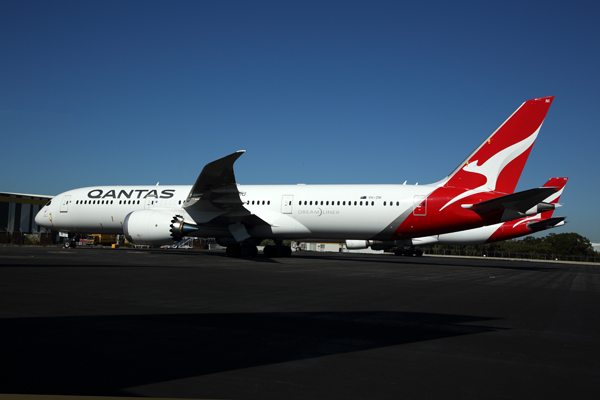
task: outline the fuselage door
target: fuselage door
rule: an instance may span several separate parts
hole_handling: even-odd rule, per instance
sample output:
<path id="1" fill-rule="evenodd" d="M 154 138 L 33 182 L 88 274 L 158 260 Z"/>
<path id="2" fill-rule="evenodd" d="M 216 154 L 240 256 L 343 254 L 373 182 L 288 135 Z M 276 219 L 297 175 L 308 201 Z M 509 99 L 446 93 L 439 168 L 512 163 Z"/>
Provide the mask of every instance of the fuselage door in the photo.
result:
<path id="1" fill-rule="evenodd" d="M 71 196 L 69 195 L 64 195 L 60 207 L 60 212 L 62 213 L 66 213 L 68 212 L 68 208 L 70 201 Z"/>
<path id="2" fill-rule="evenodd" d="M 426 196 L 420 195 L 416 195 L 418 196 L 414 196 L 413 209 L 413 215 L 418 216 L 426 216 L 427 214 L 427 200 Z"/>
<path id="3" fill-rule="evenodd" d="M 292 212 L 293 195 L 283 195 L 282 202 L 282 208 L 281 212 L 284 214 L 291 214 Z"/>

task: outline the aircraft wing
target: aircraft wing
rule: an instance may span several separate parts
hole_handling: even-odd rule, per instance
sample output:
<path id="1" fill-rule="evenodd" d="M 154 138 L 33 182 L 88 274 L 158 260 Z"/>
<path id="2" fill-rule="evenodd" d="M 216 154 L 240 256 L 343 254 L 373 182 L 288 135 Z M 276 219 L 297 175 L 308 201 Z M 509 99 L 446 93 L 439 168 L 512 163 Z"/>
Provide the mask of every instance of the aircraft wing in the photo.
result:
<path id="1" fill-rule="evenodd" d="M 208 202 L 215 208 L 229 208 L 242 204 L 236 182 L 233 167 L 234 162 L 246 151 L 241 150 L 210 163 L 205 166 L 191 189 L 186 201 L 185 208 L 193 208 L 199 201 Z"/>
<path id="2" fill-rule="evenodd" d="M 228 227 L 235 238 L 245 238 L 249 236 L 243 227 L 242 222 L 252 225 L 269 224 L 246 209 L 240 195 L 235 178 L 233 164 L 246 150 L 241 150 L 209 163 L 204 167 L 190 191 L 183 207 L 192 217 L 197 224 L 214 223 Z"/>
<path id="3" fill-rule="evenodd" d="M 233 167 L 234 162 L 246 151 L 241 150 L 207 164 L 203 169 L 191 189 L 183 206 L 190 215 L 192 215 L 196 223 L 205 223 L 225 214 L 234 215 L 241 217 L 246 216 L 250 214 L 243 205 L 236 182 Z"/>
<path id="4" fill-rule="evenodd" d="M 474 204 L 463 204 L 462 207 L 471 210 L 484 217 L 490 215 L 502 214 L 502 221 L 509 221 L 515 219 L 521 218 L 526 215 L 529 215 L 544 211 L 548 211 L 554 209 L 555 205 L 543 201 L 556 192 L 561 188 L 557 187 L 541 187 L 510 194 L 492 199 Z"/>

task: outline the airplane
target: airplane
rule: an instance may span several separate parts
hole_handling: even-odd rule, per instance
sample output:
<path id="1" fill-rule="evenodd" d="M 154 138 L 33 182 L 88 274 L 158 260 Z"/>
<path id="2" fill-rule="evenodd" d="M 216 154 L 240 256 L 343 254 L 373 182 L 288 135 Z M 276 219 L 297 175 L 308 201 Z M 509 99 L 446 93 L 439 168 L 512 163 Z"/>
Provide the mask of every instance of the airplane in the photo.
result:
<path id="1" fill-rule="evenodd" d="M 513 192 L 554 97 L 534 98 L 525 102 L 448 176 L 435 183 L 423 185 L 390 184 L 344 185 L 241 185 L 236 182 L 233 164 L 246 150 L 241 150 L 206 164 L 193 186 L 95 186 L 71 190 L 58 195 L 41 209 L 34 220 L 40 226 L 74 235 L 87 232 L 124 234 L 131 243 L 154 246 L 172 244 L 187 236 L 216 238 L 217 243 L 225 247 L 228 256 L 255 256 L 258 251 L 256 246 L 265 239 L 273 239 L 277 245 L 264 247 L 263 253 L 268 257 L 291 255 L 291 248 L 281 245 L 284 239 L 299 241 L 307 239 L 374 240 L 389 244 L 399 240 L 430 236 L 502 223 L 552 209 L 553 205 L 542 202 L 560 188 L 551 187 L 536 188 L 517 193 Z M 72 246 L 72 240 L 67 240 L 64 246 Z"/>
<path id="2" fill-rule="evenodd" d="M 346 248 L 351 250 L 365 249 L 370 246 L 373 250 L 391 250 L 393 246 L 399 248 L 394 251 L 394 255 L 415 256 L 422 256 L 423 252 L 419 249 L 415 249 L 415 246 L 432 245 L 473 245 L 486 244 L 525 236 L 548 229 L 565 225 L 565 217 L 553 217 L 554 208 L 547 211 L 543 211 L 534 215 L 511 221 L 472 229 L 424 237 L 397 240 L 393 245 L 380 243 L 376 241 L 352 240 L 346 241 Z M 545 199 L 543 203 L 553 204 L 555 208 L 559 206 L 558 201 L 568 180 L 566 177 L 559 177 L 548 180 L 543 187 L 555 187 L 560 189 Z M 409 249 L 403 249 L 406 245 Z"/>

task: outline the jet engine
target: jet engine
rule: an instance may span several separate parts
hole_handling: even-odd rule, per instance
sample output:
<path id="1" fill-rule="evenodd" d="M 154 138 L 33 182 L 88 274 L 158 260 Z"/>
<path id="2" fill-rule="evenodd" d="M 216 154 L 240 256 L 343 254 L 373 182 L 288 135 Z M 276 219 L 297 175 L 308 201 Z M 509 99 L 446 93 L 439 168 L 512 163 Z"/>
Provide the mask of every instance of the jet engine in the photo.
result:
<path id="1" fill-rule="evenodd" d="M 395 242 L 389 241 L 364 240 L 363 240 L 345 240 L 346 248 L 350 250 L 367 249 L 365 248 L 371 247 L 372 250 L 384 250 L 384 251 L 388 250 L 392 247 L 395 246 Z"/>
<path id="2" fill-rule="evenodd" d="M 368 248 L 371 244 L 369 240 L 346 240 L 346 248 L 350 250 L 364 249 Z"/>
<path id="3" fill-rule="evenodd" d="M 196 225 L 185 223 L 182 216 L 163 211 L 147 210 L 140 210 L 129 213 L 126 217 L 123 223 L 123 227 L 125 236 L 129 241 L 136 244 L 153 245 L 162 245 L 171 244 L 177 242 L 187 235 L 199 229 Z"/>

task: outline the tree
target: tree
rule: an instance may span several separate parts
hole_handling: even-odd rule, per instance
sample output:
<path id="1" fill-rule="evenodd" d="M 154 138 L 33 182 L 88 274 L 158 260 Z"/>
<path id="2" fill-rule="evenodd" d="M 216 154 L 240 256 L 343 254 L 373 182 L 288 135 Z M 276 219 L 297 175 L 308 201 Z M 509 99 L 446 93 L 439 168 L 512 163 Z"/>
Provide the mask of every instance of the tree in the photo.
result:
<path id="1" fill-rule="evenodd" d="M 549 248 L 553 254 L 562 255 L 573 255 L 586 256 L 594 253 L 590 240 L 575 233 L 565 233 L 557 234 L 551 233 L 543 239 L 545 243 Z"/>

